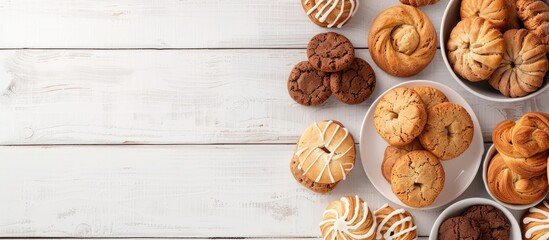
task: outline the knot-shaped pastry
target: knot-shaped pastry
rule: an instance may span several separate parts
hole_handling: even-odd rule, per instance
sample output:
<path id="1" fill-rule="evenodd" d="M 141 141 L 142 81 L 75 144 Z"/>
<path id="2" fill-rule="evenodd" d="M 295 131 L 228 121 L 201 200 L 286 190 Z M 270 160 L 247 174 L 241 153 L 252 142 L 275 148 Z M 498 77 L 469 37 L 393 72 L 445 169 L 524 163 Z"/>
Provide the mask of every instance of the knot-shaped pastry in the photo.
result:
<path id="1" fill-rule="evenodd" d="M 397 209 L 393 208 L 386 204 L 374 212 L 375 217 L 378 224 L 376 235 L 376 239 L 407 240 L 413 240 L 417 239 L 417 226 L 415 225 L 413 217 L 411 216 L 409 212 L 402 209 Z"/>
<path id="2" fill-rule="evenodd" d="M 506 166 L 514 172 L 518 174 L 523 177 L 529 178 L 542 175 L 547 173 L 547 166 L 549 151 L 545 151 L 537 154 L 531 157 L 514 157 L 505 155 L 500 153 L 504 161 Z"/>
<path id="3" fill-rule="evenodd" d="M 460 13 L 462 19 L 471 17 L 478 16 L 488 21 L 498 28 L 502 28 L 507 26 L 509 18 L 509 12 L 507 8 L 507 3 L 503 0 L 462 0 L 461 4 Z"/>
<path id="4" fill-rule="evenodd" d="M 549 149 L 549 114 L 540 112 L 529 112 L 522 116 L 516 123 L 511 132 L 513 145 L 517 152 L 521 153 L 523 156 L 528 157 L 546 150 Z"/>
<path id="5" fill-rule="evenodd" d="M 300 139 L 297 145 L 297 150 L 295 154 L 299 157 L 299 164 L 298 168 L 303 171 L 305 176 L 317 183 L 334 183 L 345 179 L 354 166 L 356 156 L 354 140 L 348 130 L 338 123 L 333 121 L 325 121 L 316 123 L 307 128 Z"/>
<path id="6" fill-rule="evenodd" d="M 365 202 L 357 196 L 353 197 L 347 196 L 348 197 L 343 197 L 338 201 L 332 202 L 326 209 L 323 215 L 323 220 L 320 224 L 320 228 L 323 238 L 333 240 L 365 239 L 369 240 L 374 239 L 375 235 L 374 235 L 377 224 L 376 223 L 376 219 Z"/>
<path id="7" fill-rule="evenodd" d="M 416 7 L 417 7 L 434 4 L 438 2 L 440 0 L 400 0 L 401 2 L 401 3 L 409 5 Z"/>
<path id="8" fill-rule="evenodd" d="M 530 30 L 541 38 L 541 42 L 545 45 L 547 51 L 549 54 L 549 5 L 541 0 L 517 0 L 517 14 L 522 21 L 526 29 Z"/>
<path id="9" fill-rule="evenodd" d="M 494 197 L 503 202 L 510 204 L 529 204 L 544 198 L 548 191 L 548 182 L 546 174 L 530 178 L 523 177 L 512 171 L 508 167 L 499 153 L 493 157 L 489 163 L 486 175 L 488 188 Z"/>
<path id="10" fill-rule="evenodd" d="M 512 139 L 512 130 L 516 123 L 511 120 L 505 120 L 496 125 L 493 131 L 492 136 L 493 143 L 498 152 L 508 156 L 515 157 L 531 157 L 529 156 L 525 156 L 517 151 L 514 147 Z"/>
<path id="11" fill-rule="evenodd" d="M 473 17 L 461 20 L 452 31 L 447 43 L 448 59 L 452 68 L 457 74 L 470 81 L 475 82 L 488 79 L 493 73 L 502 61 L 505 45 L 502 33 L 490 23 L 482 18 L 478 17 Z"/>
<path id="12" fill-rule="evenodd" d="M 524 214 L 522 219 L 521 228 L 523 235 L 524 239 L 531 240 L 540 240 L 549 239 L 549 205 L 547 201 L 543 201 L 543 202 L 534 207 L 530 208 L 527 213 Z"/>
<path id="13" fill-rule="evenodd" d="M 507 30 L 503 36 L 506 47 L 503 59 L 499 66 L 489 79 L 490 85 L 501 92 L 504 95 L 508 97 L 521 97 L 537 90 L 541 87 L 544 81 L 544 77 L 548 70 L 549 64 L 546 55 L 546 49 L 541 43 L 538 36 L 525 29 L 515 30 L 517 29 Z"/>
<path id="14" fill-rule="evenodd" d="M 373 59 L 378 66 L 386 72 L 395 76 L 404 77 L 415 75 L 425 68 L 431 62 L 435 55 L 437 42 L 436 33 L 434 27 L 426 14 L 414 7 L 406 5 L 398 5 L 385 10 L 376 17 L 371 27 L 368 40 L 369 46 L 369 50 Z"/>
<path id="15" fill-rule="evenodd" d="M 313 22 L 319 26 L 324 27 L 330 28 L 335 26 L 338 28 L 340 28 L 348 22 L 352 16 L 356 13 L 359 6 L 359 0 L 301 0 L 302 6 L 306 13 Z"/>

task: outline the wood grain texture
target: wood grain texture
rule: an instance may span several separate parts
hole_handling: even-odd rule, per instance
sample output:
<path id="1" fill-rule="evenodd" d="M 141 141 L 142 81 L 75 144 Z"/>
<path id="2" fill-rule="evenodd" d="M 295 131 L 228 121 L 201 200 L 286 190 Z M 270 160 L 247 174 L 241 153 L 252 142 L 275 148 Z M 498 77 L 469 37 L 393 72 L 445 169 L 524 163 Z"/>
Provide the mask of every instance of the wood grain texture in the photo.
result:
<path id="1" fill-rule="evenodd" d="M 183 50 L 157 51 L 151 50 L 129 51 L 77 50 L 19 50 L 0 52 L 0 113 L 0 144 L 119 144 L 123 143 L 160 144 L 260 143 L 294 143 L 306 127 L 313 122 L 325 119 L 339 120 L 348 127 L 357 141 L 364 116 L 372 101 L 388 88 L 407 80 L 389 76 L 374 65 L 367 50 L 358 50 L 358 56 L 372 63 L 377 76 L 377 85 L 373 96 L 365 103 L 353 106 L 343 104 L 333 97 L 320 107 L 303 107 L 293 101 L 287 93 L 287 78 L 294 64 L 305 59 L 304 50 Z M 425 79 L 441 82 L 455 89 L 469 102 L 479 119 L 486 141 L 490 141 L 491 131 L 498 122 L 508 118 L 514 119 L 529 111 L 540 111 L 549 112 L 549 106 L 541 103 L 549 101 L 549 91 L 532 100 L 509 104 L 489 102 L 475 97 L 460 86 L 452 79 L 438 54 L 431 65 L 413 79 Z"/>
<path id="2" fill-rule="evenodd" d="M 387 201 L 376 191 L 367 178 L 359 161 L 347 180 L 343 182 L 330 194 L 320 195 L 307 190 L 294 180 L 289 170 L 289 162 L 295 145 L 261 145 L 215 146 L 76 146 L 32 147 L 24 146 L 0 147 L 0 225 L 0 237 L 229 237 L 318 237 L 320 233 L 318 227 L 324 208 L 332 201 L 346 195 L 358 195 L 365 199 L 372 208 L 379 207 Z M 439 212 L 444 209 L 433 210 L 411 211 L 417 222 L 420 235 L 426 236 Z M 482 180 L 478 177 L 461 197 L 486 196 Z"/>
<path id="3" fill-rule="evenodd" d="M 304 48 L 314 34 L 330 30 L 315 25 L 309 20 L 302 8 L 299 0 L 257 0 L 231 1 L 227 5 L 225 1 L 205 0 L 164 0 L 160 1 L 140 0 L 97 0 L 93 1 L 81 0 L 19 0 L 15 1 L 0 1 L 0 40 L 0 48 Z M 343 29 L 330 29 L 348 36 L 356 47 L 366 47 L 368 30 L 373 20 L 382 9 L 401 3 L 397 0 L 380 1 L 376 0 L 363 0 L 357 13 Z M 422 8 L 429 16 L 438 30 L 446 3 L 442 2 L 435 5 Z"/>

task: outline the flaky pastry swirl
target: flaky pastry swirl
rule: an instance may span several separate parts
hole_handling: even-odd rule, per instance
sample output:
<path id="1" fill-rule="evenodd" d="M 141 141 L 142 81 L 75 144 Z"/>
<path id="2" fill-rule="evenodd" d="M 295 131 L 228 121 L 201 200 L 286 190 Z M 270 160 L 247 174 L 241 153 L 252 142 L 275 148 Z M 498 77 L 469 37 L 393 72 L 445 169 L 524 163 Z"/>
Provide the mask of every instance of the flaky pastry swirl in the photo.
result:
<path id="1" fill-rule="evenodd" d="M 541 42 L 545 45 L 547 51 L 549 54 L 549 5 L 544 2 L 540 0 L 517 0 L 517 14 L 522 21 L 526 29 L 530 30 L 541 38 Z"/>
<path id="2" fill-rule="evenodd" d="M 475 16 L 478 16 L 492 23 L 495 27 L 500 28 L 504 27 L 508 24 L 509 16 L 509 12 L 507 8 L 507 3 L 503 0 L 462 0 L 460 10 L 460 14 L 462 19 Z"/>
<path id="3" fill-rule="evenodd" d="M 500 153 L 504 161 L 506 166 L 514 172 L 524 177 L 529 178 L 542 175 L 547 173 L 547 163 L 548 159 L 549 151 L 545 151 L 530 157 L 513 157 L 505 155 Z"/>
<path id="4" fill-rule="evenodd" d="M 376 219 L 365 202 L 357 196 L 354 197 L 346 196 L 337 201 L 332 202 L 326 209 L 323 215 L 323 220 L 320 224 L 320 228 L 323 238 L 327 240 L 338 240 L 361 239 L 370 240 L 375 238 L 375 230 L 377 226 Z"/>
<path id="5" fill-rule="evenodd" d="M 549 114 L 540 112 L 530 112 L 523 115 L 516 123 L 511 132 L 512 142 L 516 151 L 522 154 L 522 156 L 528 157 L 546 150 L 549 149 Z"/>

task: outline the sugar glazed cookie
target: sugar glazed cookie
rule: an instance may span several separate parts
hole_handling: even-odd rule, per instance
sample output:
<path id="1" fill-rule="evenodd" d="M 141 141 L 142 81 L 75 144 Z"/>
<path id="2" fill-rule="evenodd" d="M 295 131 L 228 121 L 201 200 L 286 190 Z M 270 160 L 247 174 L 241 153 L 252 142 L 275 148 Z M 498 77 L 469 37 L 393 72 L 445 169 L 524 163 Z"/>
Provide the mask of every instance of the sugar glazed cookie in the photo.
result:
<path id="1" fill-rule="evenodd" d="M 317 0 L 301 0 L 302 5 L 307 15 L 316 25 L 329 28 L 334 27 L 340 28 L 348 22 L 351 18 L 357 11 L 359 6 L 359 0 L 339 0 L 335 1 Z"/>
<path id="2" fill-rule="evenodd" d="M 531 208 L 523 215 L 521 225 L 521 229 L 525 240 L 530 240 L 547 239 L 549 236 L 549 205 L 547 201 L 543 201 L 543 202 L 534 207 Z"/>
<path id="3" fill-rule="evenodd" d="M 339 77 L 335 77 L 331 78 L 330 85 L 332 93 L 341 101 L 348 104 L 358 104 L 363 102 L 370 97 L 374 90 L 376 83 L 376 79 L 374 71 L 368 63 L 362 59 L 356 57 L 351 66 L 339 73 Z"/>
<path id="4" fill-rule="evenodd" d="M 387 146 L 384 152 L 384 157 L 382 162 L 381 169 L 383 175 L 386 180 L 390 183 L 391 176 L 393 167 L 397 160 L 402 156 L 412 151 L 419 150 L 425 150 L 420 143 L 416 138 L 413 142 L 404 146 L 400 147 L 391 146 L 391 145 Z"/>
<path id="5" fill-rule="evenodd" d="M 418 235 L 417 231 L 417 227 L 414 222 L 413 218 L 409 212 L 403 209 L 396 209 L 392 207 L 387 204 L 385 204 L 377 210 L 374 213 L 378 225 L 376 233 L 376 239 L 383 239 L 406 240 L 416 240 Z"/>
<path id="6" fill-rule="evenodd" d="M 329 73 L 321 72 L 314 68 L 306 61 L 296 64 L 289 76 L 287 85 L 289 94 L 297 103 L 306 106 L 314 106 L 319 105 L 326 101 L 331 96 L 330 83 L 330 79 L 340 77 Z"/>
<path id="7" fill-rule="evenodd" d="M 313 181 L 308 178 L 303 174 L 303 170 L 299 167 L 299 158 L 298 156 L 294 154 L 290 163 L 290 168 L 295 180 L 302 184 L 302 185 L 315 192 L 323 194 L 329 192 L 335 188 L 339 182 L 326 184 L 327 183 L 318 183 Z"/>
<path id="8" fill-rule="evenodd" d="M 377 226 L 375 218 L 368 206 L 366 202 L 365 202 L 357 196 L 354 197 L 346 196 L 337 201 L 330 203 L 323 214 L 323 220 L 320 224 L 320 228 L 323 238 L 328 240 L 347 240 L 352 239 L 371 240 L 375 239 L 375 231 Z"/>
<path id="9" fill-rule="evenodd" d="M 374 126 L 379 135 L 392 146 L 403 146 L 410 143 L 422 132 L 427 120 L 427 112 L 425 106 L 418 93 L 408 88 L 399 87 L 391 90 L 381 98 L 374 111 Z"/>
<path id="10" fill-rule="evenodd" d="M 309 43 L 307 49 L 307 53 L 308 59 L 312 66 L 318 70 L 325 72 L 337 72 L 345 69 L 353 63 L 355 57 L 354 54 L 354 48 L 351 42 L 343 35 L 333 32 L 328 32 L 319 34 L 313 37 Z"/>

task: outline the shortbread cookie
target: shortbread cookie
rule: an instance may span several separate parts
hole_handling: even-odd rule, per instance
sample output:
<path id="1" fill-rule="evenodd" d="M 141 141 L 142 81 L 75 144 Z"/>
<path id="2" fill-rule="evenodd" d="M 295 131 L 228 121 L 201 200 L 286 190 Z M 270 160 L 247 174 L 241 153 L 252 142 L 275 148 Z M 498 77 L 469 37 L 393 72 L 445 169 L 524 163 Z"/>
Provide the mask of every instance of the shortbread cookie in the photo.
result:
<path id="1" fill-rule="evenodd" d="M 427 112 L 425 106 L 418 93 L 408 88 L 399 87 L 391 90 L 381 98 L 374 111 L 374 125 L 376 130 L 381 137 L 391 145 L 396 146 L 403 146 L 410 143 L 422 132 L 426 122 L 427 122 Z"/>
<path id="2" fill-rule="evenodd" d="M 473 139 L 474 131 L 474 127 L 473 122 L 469 114 L 465 108 L 457 104 L 449 102 L 445 102 L 437 105 L 428 110 L 428 119 L 424 131 L 419 135 L 419 139 L 424 148 L 428 150 L 441 160 L 449 160 L 457 157 L 467 150 Z"/>
<path id="3" fill-rule="evenodd" d="M 383 239 L 406 240 L 413 240 L 417 239 L 418 235 L 417 231 L 417 227 L 411 214 L 407 211 L 403 209 L 396 209 L 392 207 L 387 204 L 385 204 L 374 212 L 378 225 L 376 233 L 376 239 Z"/>
<path id="4" fill-rule="evenodd" d="M 308 16 L 313 22 L 319 26 L 328 28 L 335 27 L 340 28 L 348 22 L 351 18 L 357 11 L 359 6 L 359 0 L 345 0 L 337 1 L 315 0 L 301 0 L 302 6 Z"/>
<path id="5" fill-rule="evenodd" d="M 330 203 L 323 214 L 323 221 L 319 224 L 323 239 L 330 240 L 344 240 L 357 239 L 364 240 L 372 240 L 376 238 L 375 231 L 377 226 L 375 217 L 368 206 L 369 205 L 357 196 L 346 196 L 337 201 Z"/>
<path id="6" fill-rule="evenodd" d="M 304 175 L 302 169 L 299 168 L 299 161 L 298 157 L 294 154 L 290 163 L 290 169 L 296 181 L 302 184 L 302 185 L 315 192 L 323 194 L 329 192 L 335 188 L 339 182 L 331 183 L 328 184 L 324 183 L 317 183 L 312 180 L 311 180 Z"/>
<path id="7" fill-rule="evenodd" d="M 402 156 L 412 151 L 419 150 L 424 150 L 417 137 L 413 142 L 407 145 L 400 147 L 391 146 L 391 145 L 387 146 L 384 153 L 384 157 L 382 162 L 381 169 L 383 175 L 386 180 L 390 183 L 391 176 L 393 167 L 397 160 Z"/>
<path id="8" fill-rule="evenodd" d="M 434 106 L 440 103 L 447 102 L 448 102 L 448 99 L 444 93 L 436 88 L 424 86 L 419 86 L 417 87 L 413 87 L 412 90 L 416 91 L 425 105 L 426 109 L 429 109 Z"/>
<path id="9" fill-rule="evenodd" d="M 333 32 L 328 32 L 319 34 L 313 37 L 309 43 L 307 49 L 307 53 L 308 59 L 312 66 L 318 70 L 326 72 L 337 72 L 345 69 L 353 63 L 355 57 L 354 54 L 354 48 L 351 42 L 343 35 Z"/>
<path id="10" fill-rule="evenodd" d="M 297 64 L 293 69 L 288 79 L 288 84 L 287 84 L 289 95 L 298 103 L 307 106 L 315 106 L 321 104 L 327 100 L 331 96 L 330 83 L 330 78 L 337 78 L 338 76 L 332 74 L 319 71 L 311 66 L 306 60 Z"/>
<path id="11" fill-rule="evenodd" d="M 427 151 L 413 151 L 399 158 L 393 168 L 391 179 L 391 185 L 393 193 L 405 204 L 411 207 L 420 208 L 431 205 L 435 200 L 443 189 L 445 180 L 445 172 L 439 160 L 434 155 Z"/>
<path id="12" fill-rule="evenodd" d="M 332 93 L 341 101 L 348 104 L 358 104 L 363 102 L 370 97 L 374 90 L 376 83 L 376 79 L 374 71 L 368 63 L 362 59 L 356 57 L 352 65 L 339 73 L 339 77 L 332 77 L 330 84 Z"/>
<path id="13" fill-rule="evenodd" d="M 506 0 L 462 0 L 461 3 L 460 14 L 462 19 L 469 18 L 469 17 L 478 16 L 488 21 L 498 28 L 502 28 L 508 26 L 509 16 L 509 12 L 507 6 Z"/>

